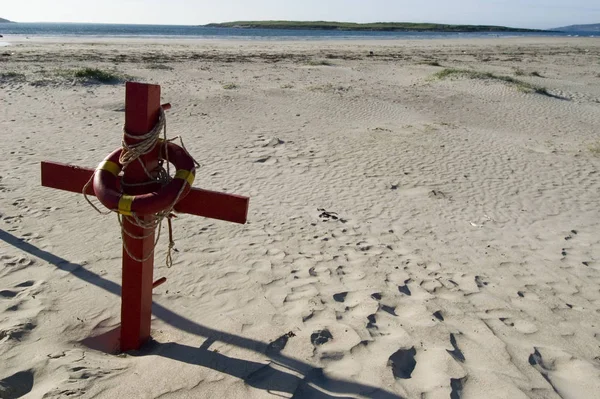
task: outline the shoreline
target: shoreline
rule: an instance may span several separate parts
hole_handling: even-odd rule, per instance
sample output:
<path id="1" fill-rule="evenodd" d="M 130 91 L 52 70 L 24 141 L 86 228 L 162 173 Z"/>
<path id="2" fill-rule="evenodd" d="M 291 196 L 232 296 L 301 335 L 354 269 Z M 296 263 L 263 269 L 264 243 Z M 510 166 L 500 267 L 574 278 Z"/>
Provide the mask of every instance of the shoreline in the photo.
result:
<path id="1" fill-rule="evenodd" d="M 241 44 L 248 43 L 288 44 L 351 44 L 388 45 L 392 43 L 408 43 L 412 42 L 426 44 L 442 44 L 477 43 L 504 44 L 500 42 L 518 42 L 524 44 L 534 44 L 538 43 L 559 44 L 570 42 L 598 42 L 598 37 L 558 36 L 535 35 L 527 36 L 454 37 L 417 37 L 395 38 L 375 37 L 371 38 L 365 37 L 306 37 L 291 37 L 287 38 L 277 37 L 272 38 L 262 37 L 255 38 L 245 37 L 208 37 L 204 38 L 195 36 L 82 36 L 47 36 L 5 35 L 0 42 L 6 45 L 21 44 L 37 44 L 44 43 L 53 44 L 57 43 L 72 44 L 100 43 L 105 44 L 109 43 L 122 44 L 130 43 L 153 44 Z"/>

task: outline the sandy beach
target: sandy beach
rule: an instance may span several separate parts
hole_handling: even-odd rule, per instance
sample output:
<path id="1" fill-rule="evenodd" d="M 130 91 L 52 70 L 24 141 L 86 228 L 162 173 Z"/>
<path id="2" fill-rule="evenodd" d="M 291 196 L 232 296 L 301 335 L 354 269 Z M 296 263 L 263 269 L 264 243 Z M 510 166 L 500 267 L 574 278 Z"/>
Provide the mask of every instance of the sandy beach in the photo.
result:
<path id="1" fill-rule="evenodd" d="M 595 399 L 600 391 L 600 40 L 580 38 L 539 38 L 397 41 L 233 41 L 145 39 L 4 39 L 0 52 L 0 359 L 0 398 L 358 398 L 413 399 L 530 398 Z M 165 267 L 166 238 L 156 250 L 155 276 L 169 279 L 154 291 L 152 342 L 139 352 L 117 354 L 116 332 L 120 322 L 121 242 L 117 217 L 98 215 L 80 195 L 40 187 L 40 161 L 51 160 L 93 168 L 122 142 L 125 84 L 99 84 L 73 76 L 87 66 L 139 81 L 161 85 L 163 101 L 173 104 L 167 115 L 169 136 L 180 135 L 200 165 L 194 186 L 251 197 L 248 224 L 240 225 L 182 215 L 173 223 L 177 250 L 172 268 Z"/>

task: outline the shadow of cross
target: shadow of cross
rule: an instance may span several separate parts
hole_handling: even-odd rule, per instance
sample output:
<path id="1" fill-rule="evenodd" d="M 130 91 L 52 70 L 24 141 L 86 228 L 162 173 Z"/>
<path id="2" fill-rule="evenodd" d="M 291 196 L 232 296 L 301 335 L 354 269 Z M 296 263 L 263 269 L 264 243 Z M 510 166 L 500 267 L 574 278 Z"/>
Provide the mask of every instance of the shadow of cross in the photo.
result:
<path id="1" fill-rule="evenodd" d="M 153 343 L 143 351 L 136 352 L 137 356 L 155 355 L 194 365 L 205 367 L 239 378 L 252 387 L 272 392 L 285 392 L 293 394 L 292 398 L 331 399 L 363 397 L 377 399 L 404 399 L 400 396 L 383 389 L 351 381 L 327 377 L 320 368 L 282 354 L 266 343 L 211 328 L 197 323 L 155 302 L 152 306 L 152 312 L 159 319 L 175 328 L 206 339 L 205 343 L 197 348 L 175 343 Z M 51 264 L 60 270 L 113 294 L 119 296 L 122 288 L 117 284 L 106 279 L 78 264 L 72 263 L 61 257 L 40 248 L 20 238 L 0 229 L 0 240 Z M 265 355 L 270 361 L 266 363 L 253 362 L 248 360 L 232 358 L 209 350 L 210 345 L 217 341 Z"/>
<path id="2" fill-rule="evenodd" d="M 43 186 L 68 191 L 98 196 L 103 204 L 122 215 L 123 258 L 120 343 L 122 351 L 139 349 L 150 337 L 152 289 L 167 280 L 163 279 L 153 281 L 156 214 L 174 211 L 243 224 L 247 218 L 249 199 L 241 196 L 191 188 L 195 175 L 194 161 L 185 149 L 165 140 L 160 140 L 161 129 L 165 126 L 163 109 L 169 109 L 170 105 L 160 106 L 160 86 L 131 82 L 126 82 L 125 125 L 122 149 L 118 149 L 102 161 L 96 170 L 50 162 L 41 162 L 41 178 Z M 176 164 L 175 159 L 184 160 L 180 165 L 190 164 L 186 167 L 179 167 L 172 179 L 162 187 L 152 176 L 161 176 L 159 165 L 163 162 Z M 123 155 L 132 156 L 129 162 L 121 159 Z M 110 198 L 111 205 L 101 200 Z M 88 184 L 93 178 L 93 185 Z"/>

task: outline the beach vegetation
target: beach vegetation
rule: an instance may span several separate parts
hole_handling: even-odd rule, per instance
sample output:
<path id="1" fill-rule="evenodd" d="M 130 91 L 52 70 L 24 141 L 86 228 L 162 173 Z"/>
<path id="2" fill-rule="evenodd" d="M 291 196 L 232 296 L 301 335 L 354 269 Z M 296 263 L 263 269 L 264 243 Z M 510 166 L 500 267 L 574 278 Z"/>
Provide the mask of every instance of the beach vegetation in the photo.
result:
<path id="1" fill-rule="evenodd" d="M 147 69 L 160 70 L 171 70 L 175 69 L 171 66 L 163 63 L 150 63 L 152 64 L 147 64 L 146 67 Z"/>
<path id="2" fill-rule="evenodd" d="M 112 84 L 121 83 L 126 80 L 128 77 L 119 73 L 112 71 L 103 70 L 95 68 L 82 68 L 71 71 L 74 77 L 88 82 L 97 82 L 105 84 Z"/>
<path id="3" fill-rule="evenodd" d="M 0 72 L 0 82 L 9 81 L 24 81 L 26 76 L 22 73 L 17 72 L 13 71 L 8 71 L 6 72 Z"/>
<path id="4" fill-rule="evenodd" d="M 523 70 L 519 68 L 516 68 L 515 71 L 515 75 L 518 76 L 527 76 L 538 77 L 543 78 L 543 77 L 539 72 L 535 71 L 530 72 L 528 73 Z"/>
<path id="5" fill-rule="evenodd" d="M 512 77 L 511 76 L 499 75 L 489 72 L 484 72 L 472 70 L 452 68 L 447 68 L 435 74 L 434 77 L 438 79 L 457 78 L 464 78 L 480 80 L 486 80 L 500 82 L 508 84 L 514 87 L 518 90 L 525 93 L 532 93 L 555 97 L 549 93 L 547 89 Z"/>
<path id="6" fill-rule="evenodd" d="M 227 90 L 231 90 L 239 88 L 239 86 L 237 84 L 233 83 L 227 83 L 222 85 L 223 89 Z"/>
<path id="7" fill-rule="evenodd" d="M 308 60 L 307 63 L 307 65 L 312 66 L 333 66 L 334 64 L 329 61 L 325 60 Z"/>
<path id="8" fill-rule="evenodd" d="M 117 84 L 133 79 L 133 77 L 119 72 L 115 70 L 105 70 L 86 67 L 87 68 L 69 69 L 56 69 L 48 72 L 41 75 L 45 75 L 44 82 L 47 84 L 59 84 L 68 82 L 72 84 Z"/>

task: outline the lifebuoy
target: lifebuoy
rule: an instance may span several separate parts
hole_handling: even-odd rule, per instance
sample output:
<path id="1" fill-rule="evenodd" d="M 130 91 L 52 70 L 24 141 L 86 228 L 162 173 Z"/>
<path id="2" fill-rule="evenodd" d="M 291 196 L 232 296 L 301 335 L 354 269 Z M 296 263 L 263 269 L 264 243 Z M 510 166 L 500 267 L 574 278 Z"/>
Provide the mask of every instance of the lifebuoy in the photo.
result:
<path id="1" fill-rule="evenodd" d="M 165 142 L 161 140 L 158 144 L 161 148 L 160 158 L 169 160 L 176 168 L 175 176 L 169 183 L 160 190 L 145 194 L 137 195 L 128 195 L 119 190 L 120 180 L 119 175 L 123 169 L 119 159 L 123 148 L 117 149 L 103 160 L 96 169 L 93 180 L 93 188 L 95 195 L 104 206 L 123 215 L 129 216 L 133 214 L 148 215 L 163 211 L 173 206 L 175 202 L 181 199 L 188 194 L 195 178 L 195 163 L 192 157 L 182 148 L 170 142 Z"/>

